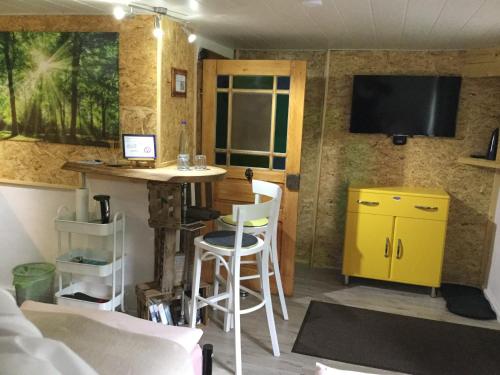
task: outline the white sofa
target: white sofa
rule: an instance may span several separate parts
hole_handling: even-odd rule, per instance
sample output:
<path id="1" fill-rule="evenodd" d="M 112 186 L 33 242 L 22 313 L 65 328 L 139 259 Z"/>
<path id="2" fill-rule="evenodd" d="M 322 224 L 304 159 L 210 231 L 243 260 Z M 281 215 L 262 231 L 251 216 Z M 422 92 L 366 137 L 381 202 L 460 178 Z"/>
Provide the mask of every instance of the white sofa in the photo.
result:
<path id="1" fill-rule="evenodd" d="M 65 374 L 69 373 L 74 374 L 153 374 L 172 375 L 176 374 L 201 375 L 202 355 L 198 342 L 202 334 L 202 330 L 189 328 L 166 326 L 136 318 L 117 312 L 87 310 L 27 301 L 22 305 L 21 310 L 17 307 L 13 298 L 5 291 L 0 290 L 0 374 L 7 374 Z"/>

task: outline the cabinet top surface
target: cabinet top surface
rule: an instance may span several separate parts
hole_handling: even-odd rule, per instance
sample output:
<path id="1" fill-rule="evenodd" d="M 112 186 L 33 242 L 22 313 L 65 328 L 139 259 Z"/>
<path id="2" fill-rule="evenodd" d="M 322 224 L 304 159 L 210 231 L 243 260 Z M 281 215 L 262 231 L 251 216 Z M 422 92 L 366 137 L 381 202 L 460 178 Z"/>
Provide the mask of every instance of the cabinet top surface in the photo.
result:
<path id="1" fill-rule="evenodd" d="M 449 199 L 449 195 L 444 189 L 440 188 L 413 187 L 402 186 L 388 187 L 378 187 L 356 186 L 349 186 L 349 190 L 354 192 L 361 191 L 374 193 L 387 194 L 396 194 L 417 196 L 426 197 L 431 197 L 443 199 Z"/>

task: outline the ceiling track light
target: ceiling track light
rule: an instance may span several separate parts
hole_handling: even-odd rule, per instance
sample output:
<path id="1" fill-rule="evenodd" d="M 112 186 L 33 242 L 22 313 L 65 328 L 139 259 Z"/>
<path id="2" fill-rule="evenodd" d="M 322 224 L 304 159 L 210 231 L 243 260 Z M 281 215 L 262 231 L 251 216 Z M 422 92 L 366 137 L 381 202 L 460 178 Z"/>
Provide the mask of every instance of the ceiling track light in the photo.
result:
<path id="1" fill-rule="evenodd" d="M 126 5 L 129 9 L 127 13 L 123 6 L 115 6 L 113 10 L 113 15 L 117 20 L 121 20 L 128 16 L 132 15 L 135 10 L 139 10 L 154 14 L 154 24 L 153 35 L 157 38 L 161 38 L 163 35 L 163 31 L 161 25 L 161 17 L 165 16 L 177 22 L 185 24 L 185 20 L 180 16 L 185 17 L 188 16 L 179 12 L 172 11 L 164 7 L 156 7 L 140 4 L 134 3 L 130 3 Z M 188 37 L 188 42 L 192 43 L 196 40 L 197 36 L 193 33 L 188 30 L 184 24 L 183 28 L 186 33 Z"/>

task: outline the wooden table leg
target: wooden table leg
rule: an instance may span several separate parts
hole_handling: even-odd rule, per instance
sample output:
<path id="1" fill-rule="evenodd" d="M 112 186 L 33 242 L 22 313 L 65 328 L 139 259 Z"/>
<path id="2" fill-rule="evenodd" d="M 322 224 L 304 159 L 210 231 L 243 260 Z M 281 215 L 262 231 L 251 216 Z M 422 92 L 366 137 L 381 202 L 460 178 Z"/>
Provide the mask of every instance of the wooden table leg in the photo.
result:
<path id="1" fill-rule="evenodd" d="M 180 228 L 181 222 L 181 186 L 177 184 L 158 183 L 154 182 L 148 182 L 149 200 L 149 211 L 150 215 L 149 222 L 150 227 L 154 228 L 155 262 L 154 274 L 155 280 L 160 286 L 162 293 L 173 295 L 175 288 L 175 264 L 176 242 L 176 231 Z"/>
<path id="2" fill-rule="evenodd" d="M 169 294 L 173 294 L 174 292 L 175 284 L 174 286 L 176 273 L 175 264 L 176 242 L 176 229 L 164 229 L 165 239 L 163 249 L 163 274 L 161 280 L 161 288 L 162 292 Z"/>

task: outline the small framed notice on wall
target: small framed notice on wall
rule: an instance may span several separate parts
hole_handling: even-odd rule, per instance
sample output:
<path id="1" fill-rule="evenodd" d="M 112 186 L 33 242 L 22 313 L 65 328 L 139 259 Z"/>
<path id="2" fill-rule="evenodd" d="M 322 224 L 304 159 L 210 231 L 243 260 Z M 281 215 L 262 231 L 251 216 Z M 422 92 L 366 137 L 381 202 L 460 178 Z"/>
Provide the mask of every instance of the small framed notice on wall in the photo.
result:
<path id="1" fill-rule="evenodd" d="M 187 70 L 172 68 L 172 77 L 171 81 L 172 89 L 171 87 L 172 93 L 172 97 L 186 97 L 187 87 Z"/>

